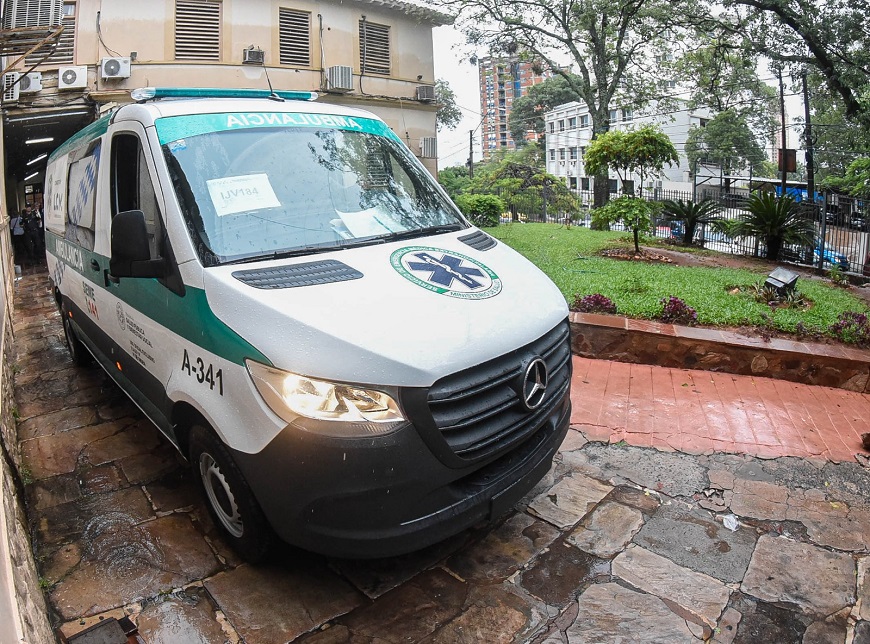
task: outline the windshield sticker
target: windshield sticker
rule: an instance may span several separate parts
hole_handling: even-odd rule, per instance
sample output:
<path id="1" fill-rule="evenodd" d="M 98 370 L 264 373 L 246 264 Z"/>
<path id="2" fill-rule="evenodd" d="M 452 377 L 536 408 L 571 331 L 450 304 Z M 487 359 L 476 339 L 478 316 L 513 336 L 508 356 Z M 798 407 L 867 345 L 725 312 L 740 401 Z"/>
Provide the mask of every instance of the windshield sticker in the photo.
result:
<path id="1" fill-rule="evenodd" d="M 400 223 L 396 221 L 392 216 L 375 208 L 371 208 L 355 212 L 345 212 L 335 211 L 339 215 L 341 226 L 337 229 L 341 231 L 347 230 L 348 235 L 344 238 L 358 238 L 381 235 L 392 233 L 403 229 Z"/>
<path id="2" fill-rule="evenodd" d="M 465 255 L 432 247 L 415 246 L 400 249 L 392 253 L 390 260 L 393 267 L 399 274 L 415 284 L 433 292 L 455 298 L 474 300 L 491 298 L 501 292 L 502 282 L 495 273 L 483 264 Z"/>
<path id="3" fill-rule="evenodd" d="M 210 133 L 233 130 L 268 127 L 319 128 L 335 129 L 367 133 L 399 139 L 382 121 L 366 118 L 324 114 L 283 112 L 246 112 L 242 113 L 200 114 L 157 118 L 155 124 L 161 146 L 187 137 Z"/>
<path id="4" fill-rule="evenodd" d="M 206 180 L 211 199 L 217 216 L 223 216 L 256 210 L 279 207 L 280 203 L 275 194 L 266 173 L 254 174 Z"/>

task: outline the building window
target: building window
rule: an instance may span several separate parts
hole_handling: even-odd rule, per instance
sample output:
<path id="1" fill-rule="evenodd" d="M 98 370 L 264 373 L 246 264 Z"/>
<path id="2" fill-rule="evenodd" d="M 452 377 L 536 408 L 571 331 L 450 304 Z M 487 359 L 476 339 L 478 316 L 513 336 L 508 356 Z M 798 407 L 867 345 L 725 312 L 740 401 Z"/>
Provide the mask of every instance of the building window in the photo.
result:
<path id="1" fill-rule="evenodd" d="M 565 155 L 565 150 L 564 148 L 560 148 L 559 151 L 559 159 L 561 160 L 565 160 L 566 156 Z"/>
<path id="2" fill-rule="evenodd" d="M 554 122 L 550 122 L 549 125 L 549 131 L 550 133 L 554 133 L 555 131 L 555 124 Z"/>
<path id="3" fill-rule="evenodd" d="M 635 185 L 634 180 L 624 180 L 622 184 L 623 189 L 623 193 L 627 195 L 634 195 Z"/>
<path id="4" fill-rule="evenodd" d="M 577 178 L 572 176 L 568 178 L 569 185 L 568 187 L 573 190 L 577 190 Z"/>
<path id="5" fill-rule="evenodd" d="M 180 60 L 220 60 L 221 12 L 221 3 L 208 0 L 176 0 L 175 31 L 175 59 Z"/>
<path id="6" fill-rule="evenodd" d="M 577 148 L 575 147 L 570 147 L 569 150 L 569 159 L 573 161 L 577 161 Z"/>
<path id="7" fill-rule="evenodd" d="M 609 111 L 609 123 L 613 124 L 617 122 L 618 120 L 618 110 L 614 109 Z"/>
<path id="8" fill-rule="evenodd" d="M 589 127 L 589 114 L 585 114 L 580 116 L 580 127 L 583 128 Z"/>
<path id="9" fill-rule="evenodd" d="M 25 62 L 26 66 L 69 63 L 74 63 L 74 51 L 76 20 L 76 2 L 65 2 L 63 6 L 62 23 L 64 29 L 53 50 L 51 44 L 42 47 L 32 54 L 26 57 Z"/>
<path id="10" fill-rule="evenodd" d="M 389 75 L 391 67 L 390 42 L 390 26 L 369 22 L 365 20 L 360 20 L 359 25 L 360 59 L 360 65 L 361 73 Z"/>
<path id="11" fill-rule="evenodd" d="M 581 190 L 585 191 L 589 191 L 590 189 L 590 179 L 587 177 L 582 177 L 580 183 Z"/>
<path id="12" fill-rule="evenodd" d="M 622 118 L 623 122 L 633 120 L 633 110 L 630 108 L 624 108 L 622 111 Z"/>
<path id="13" fill-rule="evenodd" d="M 563 120 L 559 120 L 558 125 L 559 123 L 559 130 L 560 132 L 565 131 L 565 121 Z"/>
<path id="14" fill-rule="evenodd" d="M 609 193 L 613 194 L 617 193 L 618 187 L 618 183 L 616 179 L 608 179 L 608 185 Z"/>
<path id="15" fill-rule="evenodd" d="M 572 117 L 568 119 L 568 129 L 572 130 L 577 128 L 577 121 L 576 117 Z"/>
<path id="16" fill-rule="evenodd" d="M 550 149 L 549 152 L 549 158 L 551 161 L 555 161 L 556 150 L 554 149 Z"/>
<path id="17" fill-rule="evenodd" d="M 280 64 L 305 67 L 310 66 L 310 36 L 311 14 L 307 12 L 293 10 L 281 7 L 279 11 L 279 32 Z"/>

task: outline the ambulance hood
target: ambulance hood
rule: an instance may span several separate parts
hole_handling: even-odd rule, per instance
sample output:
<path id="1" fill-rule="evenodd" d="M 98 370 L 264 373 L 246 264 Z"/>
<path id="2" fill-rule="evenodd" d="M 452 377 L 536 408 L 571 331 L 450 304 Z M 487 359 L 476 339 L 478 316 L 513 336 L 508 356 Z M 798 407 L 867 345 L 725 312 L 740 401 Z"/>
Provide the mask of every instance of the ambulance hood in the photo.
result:
<path id="1" fill-rule="evenodd" d="M 353 383 L 426 387 L 445 375 L 473 366 L 529 343 L 550 330 L 568 315 L 565 299 L 553 283 L 534 265 L 501 242 L 486 250 L 478 250 L 457 239 L 475 231 L 471 230 L 274 261 L 213 267 L 204 270 L 204 285 L 209 304 L 215 314 L 268 358 L 277 367 L 313 377 Z"/>

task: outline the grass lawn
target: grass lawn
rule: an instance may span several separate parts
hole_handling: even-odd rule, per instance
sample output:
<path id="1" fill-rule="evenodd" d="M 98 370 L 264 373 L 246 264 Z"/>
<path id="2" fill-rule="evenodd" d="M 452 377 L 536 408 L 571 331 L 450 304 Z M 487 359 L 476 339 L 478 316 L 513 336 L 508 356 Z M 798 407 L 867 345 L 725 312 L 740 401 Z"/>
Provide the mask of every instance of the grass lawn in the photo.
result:
<path id="1" fill-rule="evenodd" d="M 763 282 L 768 273 L 742 269 L 688 266 L 610 259 L 599 256 L 601 249 L 617 246 L 630 246 L 630 233 L 595 231 L 580 227 L 565 228 L 552 224 L 514 224 L 486 229 L 488 233 L 523 254 L 546 273 L 560 289 L 570 305 L 576 296 L 600 293 L 614 301 L 619 313 L 629 317 L 655 319 L 662 310 L 661 300 L 675 295 L 697 311 L 699 325 L 764 326 L 792 334 L 800 322 L 809 330 L 830 335 L 829 328 L 843 311 L 867 312 L 867 307 L 860 299 L 826 281 L 801 276 L 796 289 L 812 302 L 812 306 L 796 308 L 772 308 L 756 301 L 747 293 L 733 294 L 728 292 L 739 286 L 747 287 Z"/>

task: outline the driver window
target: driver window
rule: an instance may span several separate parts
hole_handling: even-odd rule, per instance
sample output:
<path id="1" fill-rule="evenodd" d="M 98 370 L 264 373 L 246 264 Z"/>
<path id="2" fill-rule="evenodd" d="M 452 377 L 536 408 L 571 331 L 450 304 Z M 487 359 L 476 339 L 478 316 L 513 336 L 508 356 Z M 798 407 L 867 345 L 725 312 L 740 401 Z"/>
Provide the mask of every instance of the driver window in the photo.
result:
<path id="1" fill-rule="evenodd" d="M 133 210 L 141 210 L 144 214 L 152 260 L 164 256 L 164 234 L 157 200 L 147 163 L 139 137 L 133 134 L 118 134 L 112 138 L 111 171 L 111 213 L 113 217 L 118 213 Z"/>

